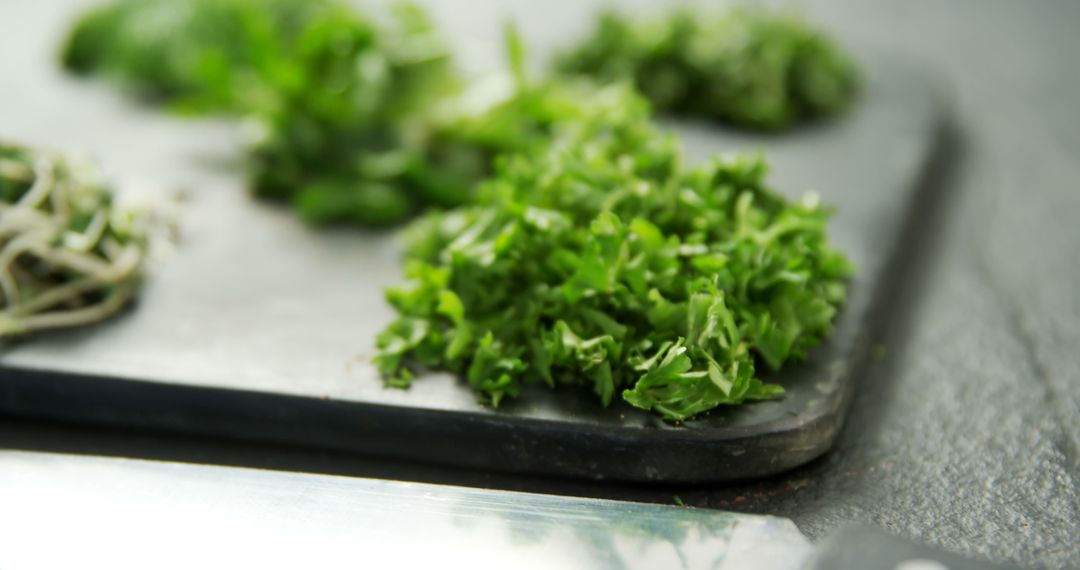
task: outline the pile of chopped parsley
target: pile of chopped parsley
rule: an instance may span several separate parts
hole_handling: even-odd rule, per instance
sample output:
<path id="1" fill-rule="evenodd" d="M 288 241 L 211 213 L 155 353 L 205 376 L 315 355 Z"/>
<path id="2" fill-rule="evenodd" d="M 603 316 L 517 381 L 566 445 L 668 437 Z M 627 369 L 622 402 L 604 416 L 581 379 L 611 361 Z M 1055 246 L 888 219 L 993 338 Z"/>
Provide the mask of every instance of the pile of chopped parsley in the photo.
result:
<path id="1" fill-rule="evenodd" d="M 494 176 L 480 187 L 475 205 L 446 212 L 432 212 L 411 227 L 404 284 L 387 291 L 387 299 L 401 316 L 379 336 L 377 364 L 393 386 L 408 386 L 415 367 L 460 372 L 482 399 L 494 405 L 518 395 L 525 384 L 590 389 L 605 406 L 618 396 L 632 405 L 677 422 L 721 406 L 776 397 L 783 388 L 762 382 L 759 368 L 776 369 L 803 356 L 826 334 L 845 293 L 844 279 L 851 270 L 844 256 L 827 245 L 827 211 L 811 198 L 792 204 L 765 185 L 766 163 L 759 157 L 718 158 L 702 166 L 686 168 L 676 141 L 649 124 L 646 104 L 632 93 L 613 87 L 591 117 L 562 129 L 544 152 L 501 157 Z"/>
<path id="2" fill-rule="evenodd" d="M 852 59 L 821 32 L 794 16 L 759 9 L 737 8 L 710 16 L 681 8 L 664 16 L 637 22 L 611 10 L 602 14 L 591 36 L 556 59 L 555 68 L 562 73 L 585 74 L 602 81 L 629 80 L 663 113 L 709 117 L 743 127 L 767 130 L 782 129 L 802 121 L 833 115 L 850 106 L 858 87 L 858 76 Z"/>
<path id="3" fill-rule="evenodd" d="M 151 218 L 145 213 L 115 206 L 110 190 L 99 183 L 95 174 L 87 166 L 48 152 L 0 144 L 0 339 L 41 330 L 87 324 L 105 319 L 119 311 L 136 293 L 141 283 Z"/>

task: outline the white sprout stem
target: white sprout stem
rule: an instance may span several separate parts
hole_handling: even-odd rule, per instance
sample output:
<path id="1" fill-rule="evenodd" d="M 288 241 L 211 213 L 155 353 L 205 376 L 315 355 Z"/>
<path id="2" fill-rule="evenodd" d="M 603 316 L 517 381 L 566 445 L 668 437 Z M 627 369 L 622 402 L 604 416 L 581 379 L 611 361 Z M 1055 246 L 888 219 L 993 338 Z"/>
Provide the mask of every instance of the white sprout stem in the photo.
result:
<path id="1" fill-rule="evenodd" d="M 39 242 L 26 249 L 45 261 L 75 270 L 81 273 L 93 276 L 104 281 L 109 281 L 113 279 L 116 272 L 112 265 L 96 257 L 65 249 L 44 247 Z M 0 264 L 5 260 L 1 257 Z"/>
<path id="2" fill-rule="evenodd" d="M 69 220 L 70 209 L 68 200 L 70 180 L 62 179 L 56 182 L 55 187 L 50 197 L 53 210 L 52 215 L 58 221 L 66 225 Z"/>
<path id="3" fill-rule="evenodd" d="M 96 277 L 86 277 L 48 290 L 32 298 L 20 303 L 11 302 L 9 308 L 0 313 L 13 318 L 22 317 L 68 302 L 77 301 L 84 294 L 107 285 L 117 283 L 130 276 L 142 260 L 142 255 L 138 248 L 129 245 L 122 250 L 114 265 L 112 278 L 106 281 Z"/>
<path id="4" fill-rule="evenodd" d="M 89 278 L 84 278 L 54 288 L 3 311 L 2 313 L 14 318 L 27 316 L 67 302 L 77 301 L 84 294 L 93 291 L 102 287 L 102 283 L 95 279 Z"/>
<path id="5" fill-rule="evenodd" d="M 12 304 L 17 301 L 18 289 L 13 277 L 6 271 L 2 271 L 0 274 L 0 301 L 3 301 L 3 305 Z"/>
<path id="6" fill-rule="evenodd" d="M 30 189 L 17 201 L 17 206 L 28 208 L 35 208 L 47 197 L 53 192 L 54 188 L 53 168 L 52 161 L 42 155 L 37 158 L 34 163 L 34 170 L 35 178 Z"/>
<path id="7" fill-rule="evenodd" d="M 0 252 L 0 286 L 8 303 L 15 303 L 19 297 L 19 287 L 17 282 L 10 270 L 12 264 L 18 256 L 27 251 L 35 245 L 35 236 L 28 233 L 9 242 Z"/>
<path id="8" fill-rule="evenodd" d="M 42 260 L 53 264 L 71 269 L 90 276 L 107 283 L 115 281 L 131 270 L 142 259 L 138 249 L 131 246 L 125 247 L 116 261 L 109 263 L 94 257 L 63 249 L 45 247 L 31 236 L 25 236 L 13 240 L 0 253 L 0 275 L 10 277 L 9 269 L 17 257 L 24 253 L 32 253 Z M 10 284 L 3 284 L 3 278 L 0 278 L 6 296 L 13 299 L 17 297 L 18 288 L 13 279 Z"/>
<path id="9" fill-rule="evenodd" d="M 15 278 L 10 269 L 10 263 L 5 263 L 0 266 L 0 292 L 2 292 L 5 303 L 12 304 L 16 302 L 19 296 L 19 288 Z"/>
<path id="10" fill-rule="evenodd" d="M 95 279 L 85 278 L 49 290 L 29 300 L 12 304 L 0 314 L 13 318 L 24 316 L 70 301 L 77 299 L 80 295 L 97 289 L 100 285 Z"/>
<path id="11" fill-rule="evenodd" d="M 141 243 L 121 243 L 108 236 L 110 217 L 105 208 L 95 211 L 87 227 L 81 232 L 70 229 L 73 192 L 84 191 L 70 168 L 42 153 L 35 153 L 26 161 L 0 158 L 0 176 L 29 183 L 29 187 L 15 203 L 0 203 L 0 337 L 46 329 L 87 324 L 107 318 L 120 310 L 135 294 L 138 284 L 138 272 L 146 256 Z M 99 191 L 94 187 L 86 187 L 85 191 Z"/>
<path id="12" fill-rule="evenodd" d="M 15 160 L 4 158 L 0 158 L 0 176 L 28 181 L 33 180 L 34 176 L 33 170 L 27 167 L 22 163 Z"/>
<path id="13" fill-rule="evenodd" d="M 103 320 L 117 313 L 134 296 L 134 287 L 130 285 L 123 285 L 99 303 L 78 309 L 43 313 L 23 318 L 17 321 L 22 332 L 31 332 L 49 329 L 69 327 L 89 324 Z"/>
<path id="14" fill-rule="evenodd" d="M 36 230 L 40 232 L 43 228 L 51 228 L 54 224 L 52 217 L 40 211 L 23 208 L 10 207 L 6 208 L 0 206 L 0 214 L 4 214 L 0 221 L 0 239 L 18 234 L 28 230 Z"/>
<path id="15" fill-rule="evenodd" d="M 85 231 L 82 233 L 71 231 L 64 233 L 65 245 L 72 249 L 83 252 L 88 252 L 96 245 L 101 238 L 108 225 L 107 214 L 103 211 L 99 210 L 94 215 Z"/>

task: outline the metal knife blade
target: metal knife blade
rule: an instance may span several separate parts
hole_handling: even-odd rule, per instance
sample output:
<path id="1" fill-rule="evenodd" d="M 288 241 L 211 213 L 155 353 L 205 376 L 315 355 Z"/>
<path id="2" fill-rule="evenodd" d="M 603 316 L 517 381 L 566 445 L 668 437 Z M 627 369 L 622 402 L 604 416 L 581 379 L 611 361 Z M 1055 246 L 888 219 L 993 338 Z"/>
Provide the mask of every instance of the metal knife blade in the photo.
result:
<path id="1" fill-rule="evenodd" d="M 425 567 L 604 569 L 670 568 L 729 570 L 795 570 L 816 564 L 813 568 L 864 568 L 865 558 L 843 558 L 851 546 L 871 540 L 865 536 L 841 542 L 838 556 L 832 543 L 815 557 L 812 546 L 789 519 L 679 507 L 379 480 L 198 465 L 0 450 L 0 569 L 257 567 L 266 568 L 402 568 Z M 942 570 L 935 566 L 903 567 L 890 562 L 889 570 Z M 954 570 L 976 566 L 942 566 Z"/>

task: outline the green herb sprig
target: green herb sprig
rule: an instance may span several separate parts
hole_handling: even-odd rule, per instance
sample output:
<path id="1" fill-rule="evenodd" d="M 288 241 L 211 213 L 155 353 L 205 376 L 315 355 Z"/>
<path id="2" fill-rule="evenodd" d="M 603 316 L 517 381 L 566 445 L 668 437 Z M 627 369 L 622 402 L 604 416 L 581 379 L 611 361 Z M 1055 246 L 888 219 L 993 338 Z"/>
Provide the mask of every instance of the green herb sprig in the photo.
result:
<path id="1" fill-rule="evenodd" d="M 73 71 L 107 77 L 142 95 L 188 113 L 225 113 L 249 118 L 258 133 L 249 154 L 250 177 L 255 195 L 292 203 L 302 217 L 313 223 L 345 222 L 378 227 L 399 222 L 429 204 L 457 204 L 464 198 L 442 192 L 438 185 L 416 180 L 426 172 L 426 134 L 435 102 L 461 89 L 445 46 L 422 11 L 412 4 L 397 3 L 385 10 L 362 14 L 335 0 L 119 0 L 84 15 L 73 28 L 61 57 L 65 67 Z"/>
<path id="2" fill-rule="evenodd" d="M 482 400 L 496 406 L 504 399 L 517 397 L 526 384 L 590 389 L 605 406 L 617 397 L 672 421 L 684 420 L 720 406 L 776 397 L 783 388 L 763 382 L 758 372 L 761 364 L 772 370 L 801 357 L 825 335 L 845 294 L 844 278 L 851 270 L 843 255 L 829 247 L 826 237 L 828 211 L 811 198 L 792 204 L 765 186 L 766 164 L 761 157 L 719 158 L 697 168 L 684 168 L 676 141 L 647 122 L 647 105 L 628 90 L 611 87 L 607 104 L 595 106 L 591 118 L 562 128 L 546 152 L 501 158 L 493 179 L 482 186 L 475 206 L 425 216 L 412 226 L 405 283 L 387 291 L 387 299 L 401 316 L 379 336 L 376 362 L 392 386 L 408 386 L 415 366 L 460 372 Z"/>
<path id="3" fill-rule="evenodd" d="M 503 153 L 526 152 L 545 147 L 559 124 L 576 121 L 590 112 L 594 90 L 580 81 L 557 78 L 533 83 L 524 78 L 524 45 L 512 30 L 506 37 L 512 73 L 467 85 L 454 72 L 449 51 L 419 7 L 396 3 L 382 19 L 327 0 L 120 0 L 85 16 L 72 31 L 62 59 L 70 70 L 106 76 L 187 111 L 232 113 L 249 117 L 259 133 L 249 155 L 253 191 L 259 196 L 291 203 L 301 217 L 314 224 L 345 223 L 371 227 L 396 224 L 430 207 L 447 208 L 470 202 L 476 184 L 491 174 L 493 158 Z"/>
<path id="4" fill-rule="evenodd" d="M 8 145 L 0 145 L 0 339 L 41 330 L 87 324 L 105 319 L 118 312 L 137 292 L 142 279 L 151 220 L 150 215 L 116 206 L 109 190 L 98 182 L 95 173 L 86 166 L 52 153 Z"/>
<path id="5" fill-rule="evenodd" d="M 477 184 L 492 174 L 493 161 L 502 154 L 535 152 L 548 147 L 554 132 L 589 115 L 600 90 L 587 81 L 561 79 L 529 81 L 524 71 L 524 47 L 512 28 L 506 35 L 512 73 L 485 78 L 465 87 L 447 88 L 422 111 L 389 118 L 385 132 L 397 127 L 397 135 L 373 146 L 364 141 L 379 129 L 353 123 L 337 115 L 310 121 L 312 104 L 287 107 L 288 111 L 267 118 L 274 124 L 265 143 L 256 148 L 255 157 L 260 164 L 256 190 L 265 195 L 291 197 L 301 216 L 313 223 L 350 222 L 365 226 L 394 224 L 429 208 L 448 208 L 471 203 Z M 339 109 L 347 114 L 355 97 L 346 97 Z M 301 96 L 323 93 L 307 90 Z"/>
<path id="6" fill-rule="evenodd" d="M 327 0 L 120 0 L 90 9 L 76 21 L 59 55 L 64 67 L 75 73 L 101 76 L 120 85 L 145 99 L 167 103 L 175 108 L 195 113 L 214 112 L 247 112 L 251 107 L 274 103 L 266 101 L 273 82 L 288 80 L 282 64 L 311 23 L 333 9 Z"/>
<path id="7" fill-rule="evenodd" d="M 767 130 L 780 130 L 802 121 L 834 115 L 850 106 L 858 89 L 858 73 L 852 59 L 820 31 L 794 16 L 760 9 L 738 8 L 711 15 L 680 8 L 662 17 L 636 21 L 613 11 L 602 13 L 591 36 L 556 58 L 555 69 L 561 73 L 589 75 L 601 81 L 630 80 L 662 113 L 710 117 L 739 126 Z"/>

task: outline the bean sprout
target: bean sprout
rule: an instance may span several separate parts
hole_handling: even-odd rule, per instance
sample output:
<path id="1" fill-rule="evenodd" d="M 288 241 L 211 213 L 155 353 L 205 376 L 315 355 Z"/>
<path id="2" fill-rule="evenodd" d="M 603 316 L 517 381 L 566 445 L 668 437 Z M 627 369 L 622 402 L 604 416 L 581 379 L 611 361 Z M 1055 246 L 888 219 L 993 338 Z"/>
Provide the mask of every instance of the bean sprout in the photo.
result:
<path id="1" fill-rule="evenodd" d="M 47 329 L 85 325 L 106 319 L 119 312 L 138 292 L 146 260 L 151 217 L 145 212 L 126 210 L 115 205 L 112 191 L 96 181 L 96 173 L 86 166 L 49 152 L 0 144 L 0 339 Z"/>

